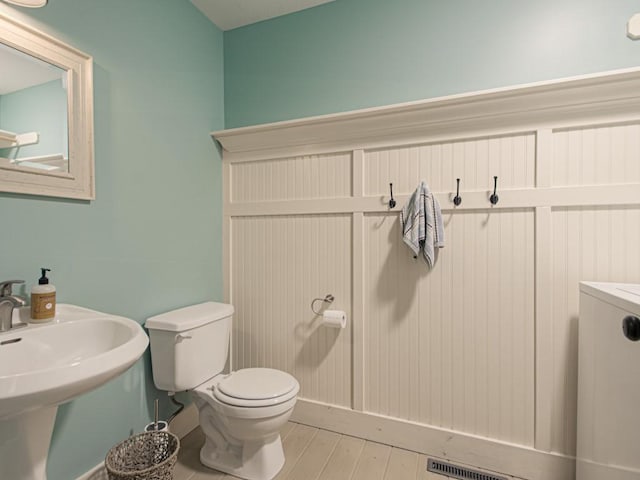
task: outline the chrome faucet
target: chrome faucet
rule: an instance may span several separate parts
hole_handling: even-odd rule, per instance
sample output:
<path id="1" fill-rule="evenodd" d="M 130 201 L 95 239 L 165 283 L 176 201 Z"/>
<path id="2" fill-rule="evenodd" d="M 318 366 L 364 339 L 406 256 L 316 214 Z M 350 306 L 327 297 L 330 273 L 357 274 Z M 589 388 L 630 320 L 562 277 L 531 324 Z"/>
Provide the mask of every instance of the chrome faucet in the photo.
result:
<path id="1" fill-rule="evenodd" d="M 9 331 L 12 327 L 12 317 L 14 308 L 26 305 L 26 301 L 24 298 L 12 293 L 12 285 L 17 284 L 23 284 L 24 280 L 12 280 L 8 281 L 0 282 L 0 332 L 4 332 Z"/>

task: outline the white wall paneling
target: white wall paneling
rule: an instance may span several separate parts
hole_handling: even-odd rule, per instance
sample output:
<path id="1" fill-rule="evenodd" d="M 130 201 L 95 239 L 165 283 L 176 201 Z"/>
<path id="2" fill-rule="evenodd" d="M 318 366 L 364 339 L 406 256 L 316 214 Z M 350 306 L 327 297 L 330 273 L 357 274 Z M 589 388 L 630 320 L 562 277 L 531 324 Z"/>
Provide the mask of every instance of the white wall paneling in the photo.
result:
<path id="1" fill-rule="evenodd" d="M 231 298 L 231 281 L 232 277 L 231 262 L 231 245 L 232 241 L 231 232 L 231 218 L 227 207 L 230 203 L 231 190 L 230 180 L 231 170 L 231 166 L 228 162 L 223 162 L 222 170 L 223 180 L 223 216 L 222 220 L 223 250 L 223 257 L 222 261 L 223 269 L 223 276 L 224 280 L 223 291 L 225 301 L 230 302 Z"/>
<path id="2" fill-rule="evenodd" d="M 496 91 L 215 133 L 225 149 L 224 163 L 225 297 L 237 307 L 232 346 L 234 367 L 269 366 L 293 373 L 303 386 L 297 420 L 532 480 L 571 479 L 575 450 L 578 284 L 579 280 L 640 282 L 640 84 L 640 69 L 518 89 Z M 443 207 L 447 242 L 433 271 L 412 257 L 400 238 L 398 212 L 420 180 L 427 181 Z M 344 331 L 322 329 L 308 307 L 312 299 L 329 293 L 337 297 L 331 308 L 346 310 L 350 324 Z M 494 175 L 498 175 L 499 204 L 489 204 Z M 456 178 L 461 178 L 462 205 L 452 204 Z M 393 183 L 398 208 L 388 211 L 389 183 Z"/>
<path id="3" fill-rule="evenodd" d="M 553 162 L 552 177 L 552 184 L 565 186 L 582 185 L 600 185 L 634 183 L 640 183 L 640 122 L 620 124 L 591 126 L 580 128 L 562 129 L 554 132 L 554 156 L 562 161 Z"/>
<path id="4" fill-rule="evenodd" d="M 352 390 L 352 407 L 357 410 L 362 410 L 364 406 L 364 391 L 365 387 L 364 372 L 365 359 L 364 355 L 366 326 L 364 321 L 365 303 L 364 284 L 362 280 L 365 274 L 365 249 L 357 247 L 364 244 L 365 226 L 365 220 L 363 212 L 354 210 L 352 215 L 353 229 L 352 260 L 352 294 L 353 302 L 352 325 L 352 375 L 353 379 Z M 363 197 L 364 188 L 365 154 L 363 150 L 354 150 L 352 160 L 352 191 L 354 197 Z"/>
<path id="5" fill-rule="evenodd" d="M 501 189 L 529 188 L 534 186 L 535 178 L 535 135 L 530 133 L 488 138 L 468 139 L 450 142 L 368 151 L 366 158 L 366 195 L 388 195 L 389 181 L 394 183 L 394 192 L 401 194 L 411 194 L 416 187 L 416 179 L 426 179 L 431 189 L 437 192 L 446 192 L 455 189 L 456 178 L 462 178 L 462 189 L 466 191 L 486 191 L 493 188 L 493 176 L 500 173 L 499 184 Z"/>
<path id="6" fill-rule="evenodd" d="M 236 309 L 233 333 L 233 367 L 265 366 L 289 372 L 297 378 L 301 385 L 300 396 L 338 405 L 351 406 L 351 367 L 350 326 L 343 330 L 320 326 L 320 318 L 312 313 L 310 305 L 312 299 L 331 293 L 336 298 L 331 308 L 344 310 L 351 319 L 351 217 L 346 215 L 304 215 L 306 216 L 244 217 L 232 220 L 232 263 L 233 275 L 231 300 Z"/>
<path id="7" fill-rule="evenodd" d="M 400 226 L 397 214 L 367 215 L 364 239 L 365 263 L 365 370 L 367 389 L 365 409 L 371 412 L 529 446 L 533 445 L 534 393 L 534 255 L 533 238 L 534 216 L 532 210 L 504 210 L 490 213 L 480 211 L 445 215 L 447 247 L 441 251 L 436 268 L 428 272 L 422 259 L 413 259 L 398 233 Z"/>
<path id="8" fill-rule="evenodd" d="M 553 363 L 551 424 L 552 430 L 550 450 L 575 455 L 576 402 L 577 382 L 577 345 L 579 281 L 607 281 L 640 283 L 640 205 L 616 207 L 588 207 L 560 208 L 552 210 L 553 278 L 548 301 L 552 309 L 552 330 L 547 352 Z"/>
<path id="9" fill-rule="evenodd" d="M 268 161 L 245 163 L 236 163 L 231 165 L 231 202 L 258 202 L 267 201 L 347 197 L 351 195 L 351 168 L 350 161 L 351 153 L 345 154 L 313 155 Z"/>

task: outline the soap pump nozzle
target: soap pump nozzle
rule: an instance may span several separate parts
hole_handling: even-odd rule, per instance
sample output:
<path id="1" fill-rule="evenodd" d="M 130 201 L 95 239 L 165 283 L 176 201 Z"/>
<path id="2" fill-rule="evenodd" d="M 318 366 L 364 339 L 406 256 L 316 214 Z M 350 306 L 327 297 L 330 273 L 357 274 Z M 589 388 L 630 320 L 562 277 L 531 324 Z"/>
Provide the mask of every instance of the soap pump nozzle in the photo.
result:
<path id="1" fill-rule="evenodd" d="M 49 280 L 46 276 L 46 272 L 50 272 L 51 270 L 47 268 L 41 268 L 41 276 L 38 281 L 38 284 L 42 285 L 47 284 L 49 284 Z"/>

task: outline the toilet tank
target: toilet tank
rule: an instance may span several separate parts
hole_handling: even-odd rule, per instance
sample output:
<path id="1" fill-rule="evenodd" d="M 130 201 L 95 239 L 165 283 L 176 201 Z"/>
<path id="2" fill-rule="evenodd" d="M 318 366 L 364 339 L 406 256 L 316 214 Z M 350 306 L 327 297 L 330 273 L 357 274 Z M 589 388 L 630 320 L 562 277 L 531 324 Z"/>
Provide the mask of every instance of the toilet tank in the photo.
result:
<path id="1" fill-rule="evenodd" d="M 206 302 L 157 315 L 148 319 L 144 325 L 149 331 L 153 376 L 157 389 L 173 392 L 190 390 L 223 371 L 228 355 L 231 321 L 234 310 L 232 305 L 213 302 Z"/>

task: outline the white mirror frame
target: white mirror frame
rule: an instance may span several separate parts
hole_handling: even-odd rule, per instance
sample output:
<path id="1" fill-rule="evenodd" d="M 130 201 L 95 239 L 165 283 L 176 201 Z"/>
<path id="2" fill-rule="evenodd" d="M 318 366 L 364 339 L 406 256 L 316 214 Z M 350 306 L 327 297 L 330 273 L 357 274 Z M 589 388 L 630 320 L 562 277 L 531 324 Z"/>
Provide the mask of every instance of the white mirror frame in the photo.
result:
<path id="1" fill-rule="evenodd" d="M 68 142 L 68 172 L 49 172 L 20 167 L 0 165 L 0 191 L 27 194 L 90 200 L 95 198 L 93 121 L 93 61 L 92 57 L 32 27 L 0 13 L 0 43 L 4 44 L 56 66 L 67 72 Z"/>

